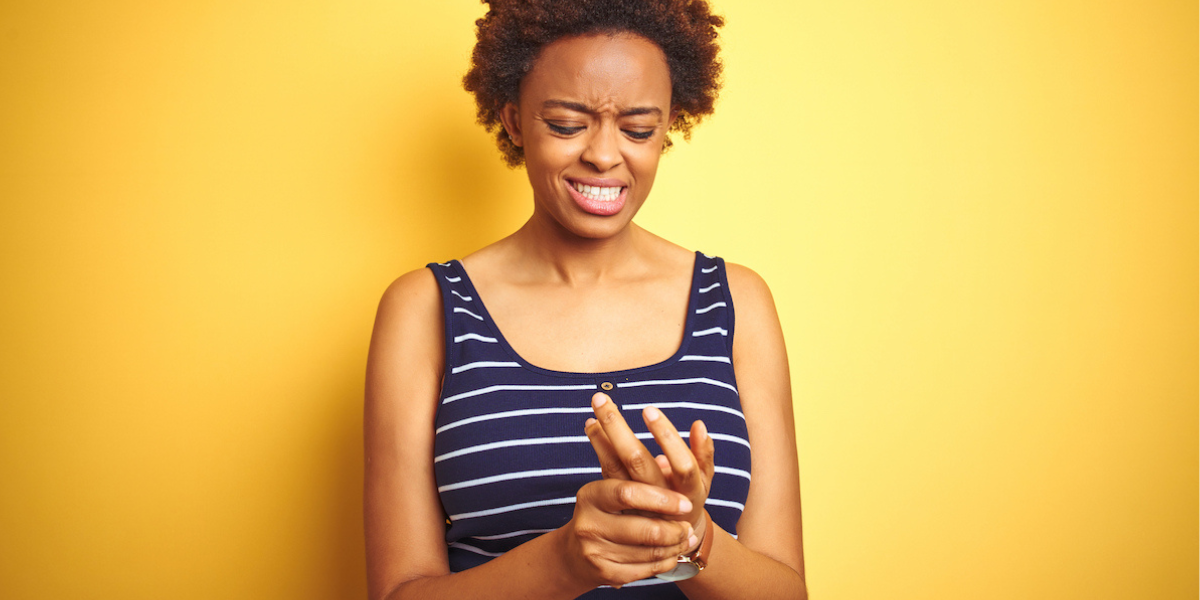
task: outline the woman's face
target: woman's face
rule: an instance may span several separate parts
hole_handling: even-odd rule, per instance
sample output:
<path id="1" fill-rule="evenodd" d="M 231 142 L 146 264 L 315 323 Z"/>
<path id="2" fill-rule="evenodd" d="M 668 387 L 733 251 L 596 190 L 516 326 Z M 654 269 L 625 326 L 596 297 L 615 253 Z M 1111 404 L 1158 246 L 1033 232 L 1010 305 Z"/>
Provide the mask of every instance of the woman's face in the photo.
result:
<path id="1" fill-rule="evenodd" d="M 535 218 L 545 218 L 578 237 L 606 238 L 623 231 L 646 199 L 653 184 L 666 133 L 674 116 L 670 110 L 671 80 L 664 54 L 654 43 L 634 34 L 600 34 L 559 39 L 545 47 L 521 85 L 518 105 L 507 105 L 501 119 L 516 144 L 522 146 L 535 201 Z"/>

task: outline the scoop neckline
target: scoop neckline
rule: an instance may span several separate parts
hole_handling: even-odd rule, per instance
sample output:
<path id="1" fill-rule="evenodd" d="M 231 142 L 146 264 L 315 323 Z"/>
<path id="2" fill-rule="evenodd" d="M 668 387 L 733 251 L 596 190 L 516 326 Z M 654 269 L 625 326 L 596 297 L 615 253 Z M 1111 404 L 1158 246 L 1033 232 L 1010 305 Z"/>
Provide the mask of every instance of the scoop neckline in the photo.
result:
<path id="1" fill-rule="evenodd" d="M 469 292 L 474 298 L 477 308 L 481 311 L 486 326 L 491 330 L 501 347 L 519 364 L 525 369 L 547 376 L 582 379 L 611 378 L 661 369 L 676 363 L 686 353 L 694 332 L 694 316 L 698 299 L 697 291 L 701 269 L 701 256 L 707 256 L 696 250 L 693 259 L 693 265 L 683 335 L 678 348 L 673 355 L 662 361 L 648 365 L 612 371 L 596 372 L 573 372 L 553 370 L 540 367 L 528 361 L 512 347 L 492 316 L 461 261 L 454 259 L 450 261 L 461 277 Z"/>

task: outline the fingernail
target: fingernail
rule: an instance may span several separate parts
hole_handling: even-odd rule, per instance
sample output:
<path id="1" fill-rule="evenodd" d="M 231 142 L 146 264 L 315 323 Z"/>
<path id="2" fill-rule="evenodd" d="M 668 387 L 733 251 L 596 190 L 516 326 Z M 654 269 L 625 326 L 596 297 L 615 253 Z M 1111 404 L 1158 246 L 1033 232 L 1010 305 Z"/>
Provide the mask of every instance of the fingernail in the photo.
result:
<path id="1" fill-rule="evenodd" d="M 657 408 L 653 407 L 647 407 L 645 410 L 645 419 L 649 422 L 653 422 L 657 420 L 661 416 L 661 412 Z"/>
<path id="2" fill-rule="evenodd" d="M 700 431 L 703 437 L 708 437 L 708 432 L 706 426 L 703 421 L 700 421 Z"/>
<path id="3" fill-rule="evenodd" d="M 686 498 L 680 501 L 679 510 L 680 513 L 686 513 L 692 511 L 692 503 Z"/>
<path id="4" fill-rule="evenodd" d="M 585 423 L 585 428 L 589 427 L 598 422 L 595 418 L 588 418 Z"/>
<path id="5" fill-rule="evenodd" d="M 608 397 L 606 395 L 601 393 L 598 393 L 593 396 L 592 403 L 593 407 L 598 408 L 603 406 L 608 401 Z"/>
<path id="6" fill-rule="evenodd" d="M 698 539 L 695 535 L 690 535 L 688 539 L 688 547 L 691 548 L 696 546 L 700 543 Z"/>
<path id="7" fill-rule="evenodd" d="M 694 538 L 694 530 L 693 526 L 689 523 L 688 524 L 688 533 L 687 533 L 689 540 Z"/>

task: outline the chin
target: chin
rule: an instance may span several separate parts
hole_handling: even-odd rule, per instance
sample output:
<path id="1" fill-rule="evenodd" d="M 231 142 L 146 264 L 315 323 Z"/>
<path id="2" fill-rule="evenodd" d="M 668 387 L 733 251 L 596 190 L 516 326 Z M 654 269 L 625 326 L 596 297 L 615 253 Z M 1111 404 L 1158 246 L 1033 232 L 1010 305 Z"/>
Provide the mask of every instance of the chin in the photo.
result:
<path id="1" fill-rule="evenodd" d="M 601 240 L 615 237 L 628 229 L 631 224 L 631 220 L 623 218 L 618 214 L 611 217 L 605 217 L 601 222 L 595 222 L 595 218 L 586 219 L 585 222 L 579 222 L 568 225 L 565 228 L 578 237 L 593 240 Z"/>

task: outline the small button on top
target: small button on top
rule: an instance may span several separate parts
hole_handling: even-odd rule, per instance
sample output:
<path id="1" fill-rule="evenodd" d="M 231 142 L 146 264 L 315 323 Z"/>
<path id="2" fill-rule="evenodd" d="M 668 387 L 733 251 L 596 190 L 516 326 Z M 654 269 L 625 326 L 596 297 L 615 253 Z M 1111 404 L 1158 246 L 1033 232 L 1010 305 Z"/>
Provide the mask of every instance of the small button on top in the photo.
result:
<path id="1" fill-rule="evenodd" d="M 600 384 L 601 389 L 605 390 L 606 391 L 612 390 L 614 386 L 611 382 L 604 382 Z"/>

